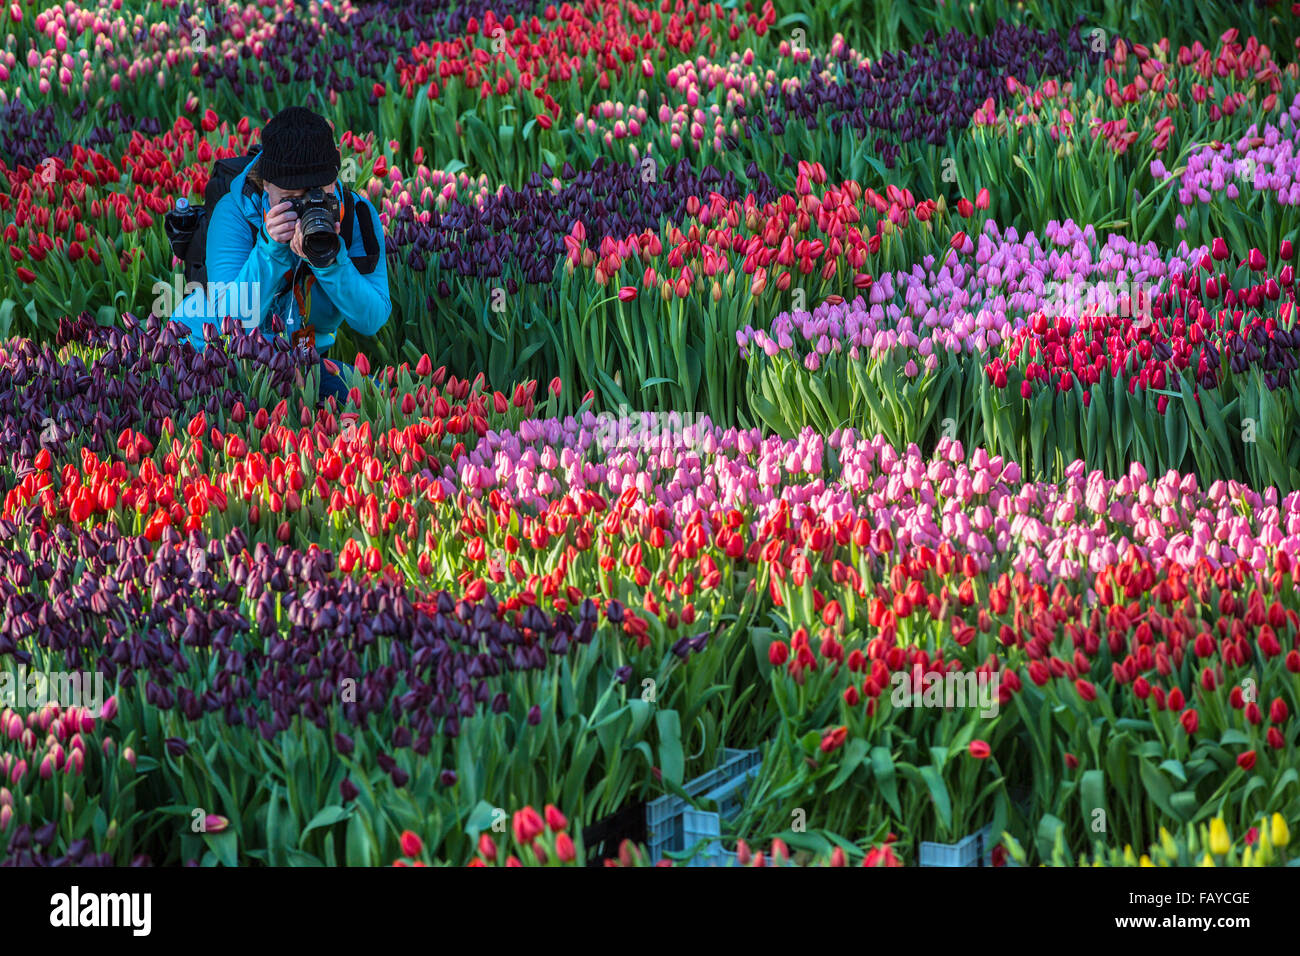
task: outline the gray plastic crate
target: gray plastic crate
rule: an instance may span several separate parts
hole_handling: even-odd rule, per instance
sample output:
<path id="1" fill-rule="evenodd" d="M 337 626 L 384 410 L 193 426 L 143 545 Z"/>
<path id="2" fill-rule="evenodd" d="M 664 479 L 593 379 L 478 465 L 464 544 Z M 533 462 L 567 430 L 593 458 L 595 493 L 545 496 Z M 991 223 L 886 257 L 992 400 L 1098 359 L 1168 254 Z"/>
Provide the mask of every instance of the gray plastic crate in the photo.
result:
<path id="1" fill-rule="evenodd" d="M 688 850 L 701 841 L 707 841 L 706 845 L 687 864 L 691 867 L 704 867 L 722 865 L 724 858 L 724 854 L 721 842 L 721 819 L 717 812 L 688 809 L 683 812 L 681 819 L 684 848 Z"/>
<path id="2" fill-rule="evenodd" d="M 920 843 L 919 865 L 923 867 L 969 867 L 992 866 L 992 852 L 994 844 L 991 823 L 955 843 L 951 844 L 924 841 Z"/>
<path id="3" fill-rule="evenodd" d="M 684 783 L 683 790 L 693 798 L 713 800 L 718 803 L 717 822 L 732 817 L 739 810 L 742 785 L 756 774 L 761 758 L 759 751 L 725 748 L 718 767 Z M 680 852 L 690 848 L 695 841 L 688 842 L 682 816 L 688 811 L 696 811 L 692 803 L 670 793 L 646 804 L 647 846 L 652 862 L 661 861 L 667 852 Z"/>

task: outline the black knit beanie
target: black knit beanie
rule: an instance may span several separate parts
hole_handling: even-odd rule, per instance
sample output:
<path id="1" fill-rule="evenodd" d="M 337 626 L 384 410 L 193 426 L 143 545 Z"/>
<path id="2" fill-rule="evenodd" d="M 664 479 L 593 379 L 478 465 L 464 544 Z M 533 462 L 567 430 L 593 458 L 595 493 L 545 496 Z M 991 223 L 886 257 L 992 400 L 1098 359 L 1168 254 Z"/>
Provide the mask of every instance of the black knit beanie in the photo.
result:
<path id="1" fill-rule="evenodd" d="M 262 130 L 262 152 L 258 164 L 262 180 L 284 189 L 323 187 L 335 181 L 341 168 L 341 157 L 331 128 L 323 117 L 304 107 L 292 106 L 279 111 Z"/>

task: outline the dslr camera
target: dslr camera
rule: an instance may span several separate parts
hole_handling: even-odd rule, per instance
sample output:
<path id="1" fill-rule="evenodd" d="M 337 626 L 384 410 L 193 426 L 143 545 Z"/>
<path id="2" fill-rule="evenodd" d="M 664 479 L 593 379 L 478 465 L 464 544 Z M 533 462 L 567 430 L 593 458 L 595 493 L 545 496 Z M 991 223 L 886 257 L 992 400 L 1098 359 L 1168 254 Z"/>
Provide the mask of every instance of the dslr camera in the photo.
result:
<path id="1" fill-rule="evenodd" d="M 301 223 L 303 240 L 302 244 L 306 259 L 313 267 L 326 267 L 334 261 L 339 250 L 339 240 L 334 227 L 339 220 L 340 198 L 335 194 L 327 193 L 319 187 L 308 191 L 304 196 L 288 199 Z"/>

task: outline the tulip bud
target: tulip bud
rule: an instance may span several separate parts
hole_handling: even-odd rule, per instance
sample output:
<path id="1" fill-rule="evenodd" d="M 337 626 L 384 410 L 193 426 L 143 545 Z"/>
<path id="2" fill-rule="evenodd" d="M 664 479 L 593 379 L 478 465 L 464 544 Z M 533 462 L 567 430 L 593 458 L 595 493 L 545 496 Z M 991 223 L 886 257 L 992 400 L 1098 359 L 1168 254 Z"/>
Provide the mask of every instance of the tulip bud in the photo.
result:
<path id="1" fill-rule="evenodd" d="M 555 849 L 556 854 L 559 860 L 564 863 L 574 862 L 576 858 L 576 849 L 572 840 L 567 833 L 560 832 L 556 838 Z M 540 851 L 540 844 L 538 847 Z"/>
<path id="2" fill-rule="evenodd" d="M 771 855 L 774 862 L 778 865 L 785 863 L 789 858 L 789 851 L 787 846 L 783 840 L 777 838 L 773 840 L 771 851 Z"/>
<path id="3" fill-rule="evenodd" d="M 423 844 L 421 838 L 416 834 L 409 830 L 405 830 L 401 835 L 400 841 L 403 855 L 409 858 L 414 858 L 420 856 L 423 850 Z"/>
<path id="4" fill-rule="evenodd" d="M 1271 816 L 1270 829 L 1270 841 L 1273 846 L 1278 847 L 1284 847 L 1288 845 L 1289 841 L 1289 829 L 1287 823 L 1280 813 L 1276 812 Z"/>
<path id="5" fill-rule="evenodd" d="M 1221 817 L 1216 817 L 1210 822 L 1209 835 L 1209 849 L 1216 855 L 1225 855 L 1231 850 L 1231 842 L 1224 822 Z"/>
<path id="6" fill-rule="evenodd" d="M 512 819 L 512 824 L 515 837 L 520 844 L 529 845 L 543 832 L 544 824 L 541 817 L 530 807 L 526 807 L 515 813 Z"/>

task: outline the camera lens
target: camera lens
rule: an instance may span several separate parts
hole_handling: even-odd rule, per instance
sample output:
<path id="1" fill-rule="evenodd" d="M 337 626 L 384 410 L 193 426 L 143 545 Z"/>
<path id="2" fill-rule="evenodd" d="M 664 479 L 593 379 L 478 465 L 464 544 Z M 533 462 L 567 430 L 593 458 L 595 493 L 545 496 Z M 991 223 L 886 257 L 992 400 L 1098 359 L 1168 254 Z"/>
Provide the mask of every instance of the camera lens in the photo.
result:
<path id="1" fill-rule="evenodd" d="M 305 213 L 302 219 L 303 249 L 311 263 L 315 265 L 326 265 L 334 259 L 338 250 L 338 240 L 333 227 L 333 219 L 327 211 L 319 208 L 312 208 Z"/>

